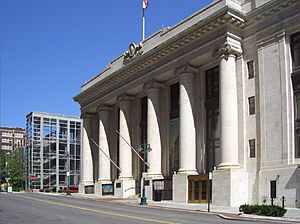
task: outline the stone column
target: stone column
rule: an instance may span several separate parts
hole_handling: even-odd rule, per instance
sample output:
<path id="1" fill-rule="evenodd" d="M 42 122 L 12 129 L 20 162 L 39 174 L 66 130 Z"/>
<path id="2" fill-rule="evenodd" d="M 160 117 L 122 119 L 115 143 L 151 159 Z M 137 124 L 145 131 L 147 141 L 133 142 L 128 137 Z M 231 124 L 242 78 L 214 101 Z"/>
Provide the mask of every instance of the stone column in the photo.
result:
<path id="1" fill-rule="evenodd" d="M 163 85 L 155 81 L 150 82 L 145 84 L 143 89 L 147 89 L 148 102 L 147 121 L 147 143 L 150 144 L 151 151 L 148 154 L 148 163 L 151 165 L 147 172 L 147 176 L 152 178 L 162 178 L 161 167 L 161 142 L 159 122 L 160 118 L 160 89 Z"/>
<path id="2" fill-rule="evenodd" d="M 116 196 L 124 198 L 135 195 L 135 181 L 133 180 L 132 169 L 132 149 L 127 143 L 131 144 L 130 131 L 129 133 L 130 117 L 130 108 L 131 104 L 130 101 L 134 98 L 125 94 L 118 97 L 119 107 L 120 111 L 119 124 L 119 130 L 120 134 L 119 139 L 119 165 L 121 170 L 119 178 L 116 182 L 115 193 L 116 191 Z M 120 183 L 121 187 L 117 187 Z M 126 141 L 125 143 L 124 138 Z"/>
<path id="3" fill-rule="evenodd" d="M 101 106 L 97 108 L 97 109 L 99 116 L 99 148 L 100 146 L 99 153 L 99 173 L 98 182 L 105 183 L 111 183 L 111 171 L 110 160 L 106 157 L 109 156 L 110 158 L 109 141 L 108 139 L 109 135 L 109 125 L 110 113 L 112 109 L 111 107 L 105 106 Z"/>
<path id="4" fill-rule="evenodd" d="M 180 123 L 179 142 L 179 173 L 197 174 L 196 167 L 196 132 L 194 120 L 194 112 L 193 114 L 194 106 L 194 76 L 197 72 L 199 70 L 188 63 L 176 70 L 180 76 L 179 87 L 180 94 L 179 110 Z"/>
<path id="5" fill-rule="evenodd" d="M 236 58 L 239 52 L 233 49 L 231 45 L 226 44 L 218 50 L 220 57 L 220 96 L 219 100 L 220 108 L 220 120 L 221 158 L 221 162 L 217 168 L 222 168 L 235 167 L 239 166 L 238 161 L 238 111 L 237 94 L 236 71 Z"/>
<path id="6" fill-rule="evenodd" d="M 220 58 L 220 100 L 221 148 L 220 146 L 221 154 L 221 162 L 218 166 L 217 170 L 213 171 L 212 188 L 212 200 L 214 205 L 237 207 L 242 204 L 248 203 L 248 175 L 246 171 L 240 168 L 238 161 L 238 111 L 236 73 L 236 57 L 241 54 L 241 48 L 238 46 L 233 46 L 226 43 L 218 51 Z"/>
<path id="7" fill-rule="evenodd" d="M 81 164 L 82 162 L 81 171 L 81 187 L 80 191 L 83 193 L 86 191 L 84 190 L 86 186 L 92 186 L 94 185 L 93 174 L 93 164 L 91 146 L 90 140 L 92 132 L 92 121 L 94 116 L 91 114 L 84 114 L 82 115 L 83 123 L 82 144 L 82 149 Z"/>
<path id="8" fill-rule="evenodd" d="M 188 175 L 197 175 L 196 162 L 196 130 L 194 120 L 194 76 L 198 71 L 198 69 L 188 63 L 183 66 L 178 68 L 175 73 L 179 75 L 179 116 L 180 120 L 179 127 L 180 125 L 179 136 L 179 168 L 178 173 L 173 175 L 173 200 L 176 202 L 188 203 Z"/>

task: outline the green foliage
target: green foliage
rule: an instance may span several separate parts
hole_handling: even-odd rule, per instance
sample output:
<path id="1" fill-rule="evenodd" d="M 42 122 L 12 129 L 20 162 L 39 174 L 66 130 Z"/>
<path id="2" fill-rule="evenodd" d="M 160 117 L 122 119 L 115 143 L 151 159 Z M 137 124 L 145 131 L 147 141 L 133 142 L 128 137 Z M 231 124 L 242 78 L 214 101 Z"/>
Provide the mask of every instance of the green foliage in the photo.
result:
<path id="1" fill-rule="evenodd" d="M 0 179 L 2 183 L 5 182 L 6 172 L 5 163 L 6 159 L 6 155 L 4 151 L 0 149 Z"/>
<path id="2" fill-rule="evenodd" d="M 253 205 L 243 204 L 245 205 L 241 205 L 239 209 L 240 211 L 246 214 L 251 214 L 264 216 L 283 217 L 287 210 L 279 206 L 275 205 L 271 206 L 272 205 Z"/>
<path id="3" fill-rule="evenodd" d="M 5 177 L 9 177 L 9 182 L 10 186 L 12 186 L 14 191 L 18 191 L 24 189 L 24 183 L 25 179 L 24 176 L 24 172 L 22 158 L 21 149 L 16 150 L 10 154 L 6 154 L 4 151 L 0 150 L 0 177 L 3 183 L 4 181 L 5 183 Z M 7 165 L 6 167 L 6 163 L 7 161 Z"/>

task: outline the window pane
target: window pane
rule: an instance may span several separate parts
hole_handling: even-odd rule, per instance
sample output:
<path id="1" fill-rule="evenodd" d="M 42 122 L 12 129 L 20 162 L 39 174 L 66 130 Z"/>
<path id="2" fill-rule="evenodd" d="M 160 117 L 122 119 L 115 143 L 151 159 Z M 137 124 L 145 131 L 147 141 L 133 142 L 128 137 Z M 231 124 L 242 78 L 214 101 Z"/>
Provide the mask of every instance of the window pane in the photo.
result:
<path id="1" fill-rule="evenodd" d="M 250 79 L 254 78 L 254 62 L 253 61 L 249 61 L 248 63 L 247 61 L 248 75 L 248 79 Z"/>
<path id="2" fill-rule="evenodd" d="M 249 110 L 249 115 L 251 115 L 255 114 L 255 97 L 253 96 L 254 97 L 250 97 L 248 98 Z"/>
<path id="3" fill-rule="evenodd" d="M 250 158 L 255 158 L 255 139 L 251 139 L 250 141 L 249 139 L 249 144 Z"/>

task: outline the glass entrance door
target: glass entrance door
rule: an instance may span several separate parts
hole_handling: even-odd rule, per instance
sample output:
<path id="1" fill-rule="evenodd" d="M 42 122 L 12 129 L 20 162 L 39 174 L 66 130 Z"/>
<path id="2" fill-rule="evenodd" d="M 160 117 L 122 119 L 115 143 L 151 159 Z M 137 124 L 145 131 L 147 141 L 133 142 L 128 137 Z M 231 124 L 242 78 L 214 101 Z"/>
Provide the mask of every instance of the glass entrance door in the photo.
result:
<path id="1" fill-rule="evenodd" d="M 208 175 L 197 175 L 193 176 L 189 176 L 188 179 L 188 190 L 189 188 L 188 197 L 188 202 L 191 203 L 207 203 L 209 197 L 210 191 Z"/>

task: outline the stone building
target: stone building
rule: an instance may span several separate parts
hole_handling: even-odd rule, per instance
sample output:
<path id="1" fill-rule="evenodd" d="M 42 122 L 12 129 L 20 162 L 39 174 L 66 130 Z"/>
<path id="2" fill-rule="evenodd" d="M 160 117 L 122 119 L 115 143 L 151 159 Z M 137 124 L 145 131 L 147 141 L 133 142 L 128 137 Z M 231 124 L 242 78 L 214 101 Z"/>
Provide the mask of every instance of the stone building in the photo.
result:
<path id="1" fill-rule="evenodd" d="M 279 205 L 281 196 L 286 196 L 286 205 L 290 207 L 300 207 L 300 124 L 299 120 L 300 100 L 300 0 L 215 0 L 211 4 L 174 26 L 160 30 L 139 44 L 130 44 L 128 51 L 111 62 L 108 67 L 82 86 L 81 92 L 73 99 L 80 104 L 83 121 L 82 173 L 80 185 L 81 192 L 103 194 L 104 186 L 113 183 L 115 196 L 129 197 L 140 193 L 140 183 L 143 171 L 143 163 L 130 147 L 138 150 L 142 144 L 149 144 L 150 149 L 147 153 L 147 161 L 150 166 L 144 173 L 147 199 L 153 199 L 159 186 L 163 200 L 168 199 L 179 202 L 206 202 L 211 194 L 213 205 L 236 206 L 245 203 L 270 203 L 270 197 Z M 115 162 L 121 171 L 115 167 L 111 161 Z M 102 151 L 94 144 L 93 140 L 98 144 Z M 138 151 L 143 157 L 143 150 Z"/>
<path id="2" fill-rule="evenodd" d="M 24 137 L 25 129 L 17 127 L 16 128 L 10 127 L 0 127 L 0 149 L 7 153 L 10 153 L 18 149 L 22 149 L 24 145 Z"/>

